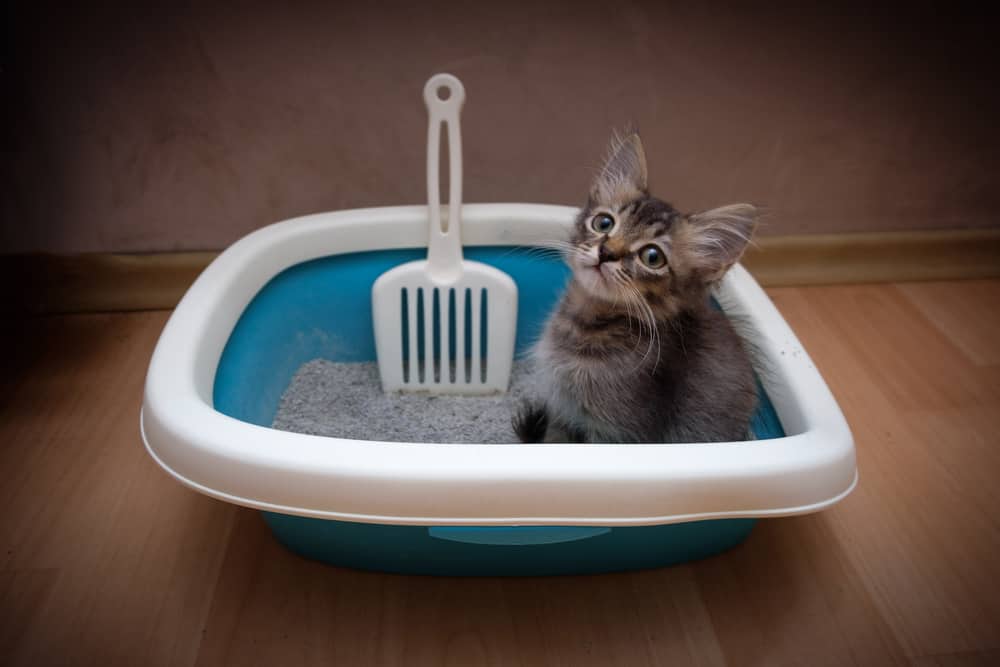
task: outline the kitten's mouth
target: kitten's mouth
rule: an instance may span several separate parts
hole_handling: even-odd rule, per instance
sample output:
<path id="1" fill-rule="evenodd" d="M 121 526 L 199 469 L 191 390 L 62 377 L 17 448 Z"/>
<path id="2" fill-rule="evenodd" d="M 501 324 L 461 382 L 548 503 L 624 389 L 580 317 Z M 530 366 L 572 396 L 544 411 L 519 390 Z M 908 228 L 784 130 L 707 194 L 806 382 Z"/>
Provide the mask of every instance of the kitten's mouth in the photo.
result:
<path id="1" fill-rule="evenodd" d="M 610 268 L 606 263 L 600 263 L 592 266 L 593 269 L 603 281 L 610 282 L 610 276 L 614 273 L 615 269 Z M 606 266 L 608 269 L 607 273 L 605 270 Z"/>
<path id="2" fill-rule="evenodd" d="M 605 284 L 608 282 L 608 278 L 605 274 L 602 268 L 602 264 L 594 264 L 588 266 L 585 270 L 586 272 L 596 276 L 598 280 Z"/>
<path id="3" fill-rule="evenodd" d="M 580 284 L 592 295 L 604 299 L 611 299 L 616 291 L 616 285 L 609 273 L 605 271 L 603 262 L 597 264 L 581 264 L 577 273 Z"/>

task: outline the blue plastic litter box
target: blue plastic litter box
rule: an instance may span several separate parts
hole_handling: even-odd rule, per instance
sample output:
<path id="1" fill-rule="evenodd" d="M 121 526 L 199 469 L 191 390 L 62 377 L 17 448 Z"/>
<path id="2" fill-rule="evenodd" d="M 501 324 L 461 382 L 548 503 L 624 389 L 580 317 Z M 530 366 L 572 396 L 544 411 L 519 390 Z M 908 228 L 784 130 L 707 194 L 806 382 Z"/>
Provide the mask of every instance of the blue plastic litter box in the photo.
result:
<path id="1" fill-rule="evenodd" d="M 854 445 L 847 424 L 821 376 L 769 299 L 742 266 L 732 268 L 716 295 L 726 311 L 744 322 L 763 361 L 761 404 L 753 426 L 761 440 L 748 442 L 626 445 L 584 444 L 487 445 L 358 441 L 292 433 L 270 429 L 281 396 L 299 365 L 316 358 L 340 361 L 375 361 L 370 291 L 373 281 L 387 269 L 425 254 L 427 207 L 418 206 L 355 210 L 315 215 L 271 225 L 245 237 L 221 254 L 191 287 L 166 325 L 149 366 L 141 425 L 149 454 L 177 480 L 209 496 L 261 510 L 276 539 L 303 556 L 337 565 L 402 573 L 449 575 L 540 575 L 594 573 L 656 567 L 711 555 L 738 544 L 748 535 L 756 518 L 816 512 L 842 499 L 856 484 Z M 518 248 L 565 235 L 577 211 L 569 207 L 521 204 L 479 204 L 463 206 L 463 232 L 467 257 L 499 267 L 513 277 L 519 287 L 517 351 L 531 344 L 565 283 L 566 269 L 557 261 L 521 253 Z"/>

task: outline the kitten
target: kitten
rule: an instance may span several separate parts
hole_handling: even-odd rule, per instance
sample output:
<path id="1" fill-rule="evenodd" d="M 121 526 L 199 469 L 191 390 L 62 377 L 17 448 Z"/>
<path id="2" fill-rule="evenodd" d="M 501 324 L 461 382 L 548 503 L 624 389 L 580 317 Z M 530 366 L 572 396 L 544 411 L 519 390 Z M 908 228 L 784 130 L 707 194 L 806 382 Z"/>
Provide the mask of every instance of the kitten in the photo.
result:
<path id="1" fill-rule="evenodd" d="M 570 440 L 576 442 L 703 442 L 745 440 L 756 403 L 755 381 L 748 352 L 727 318 L 710 305 L 710 289 L 741 256 L 756 226 L 757 209 L 748 204 L 735 204 L 695 214 L 683 214 L 648 192 L 646 162 L 639 135 L 633 133 L 612 142 L 610 156 L 592 186 L 587 203 L 576 220 L 569 243 L 557 242 L 572 270 L 572 278 L 532 353 L 542 402 L 526 406 L 514 417 L 514 429 L 523 442 Z"/>

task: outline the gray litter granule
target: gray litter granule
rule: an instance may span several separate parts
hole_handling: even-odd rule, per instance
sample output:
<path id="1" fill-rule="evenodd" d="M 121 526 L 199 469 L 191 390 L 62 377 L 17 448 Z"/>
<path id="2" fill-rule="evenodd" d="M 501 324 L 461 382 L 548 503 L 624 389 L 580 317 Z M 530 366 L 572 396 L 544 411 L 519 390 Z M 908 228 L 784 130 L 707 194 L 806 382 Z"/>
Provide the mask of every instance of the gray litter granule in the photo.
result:
<path id="1" fill-rule="evenodd" d="M 514 443 L 518 441 L 511 426 L 512 413 L 522 398 L 534 393 L 527 361 L 514 361 L 510 388 L 506 394 L 487 396 L 430 395 L 423 393 L 384 393 L 381 388 L 377 363 L 338 363 L 317 359 L 301 365 L 283 395 L 272 427 L 279 430 L 360 440 L 437 443 Z"/>

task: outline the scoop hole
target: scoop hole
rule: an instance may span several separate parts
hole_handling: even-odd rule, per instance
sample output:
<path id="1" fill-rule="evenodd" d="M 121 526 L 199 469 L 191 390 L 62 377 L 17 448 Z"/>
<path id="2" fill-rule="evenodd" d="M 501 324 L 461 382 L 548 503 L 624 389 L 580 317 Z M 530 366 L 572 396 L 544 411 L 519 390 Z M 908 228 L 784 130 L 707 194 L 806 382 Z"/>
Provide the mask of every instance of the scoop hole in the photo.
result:
<path id="1" fill-rule="evenodd" d="M 432 310 L 432 316 L 433 330 L 432 334 L 433 354 L 433 378 L 435 383 L 439 383 L 441 379 L 441 313 L 439 289 L 435 287 L 433 291 Z"/>
<path id="2" fill-rule="evenodd" d="M 409 327 L 408 290 L 405 288 L 401 288 L 401 348 L 402 352 L 401 357 L 403 383 L 409 383 L 410 379 L 409 366 Z"/>
<path id="3" fill-rule="evenodd" d="M 480 302 L 480 362 L 480 381 L 485 384 L 487 380 L 488 340 L 488 317 L 487 290 L 482 287 Z"/>
<path id="4" fill-rule="evenodd" d="M 472 292 L 470 288 L 466 288 L 464 294 L 464 330 L 463 334 L 464 342 L 464 346 L 465 374 L 464 381 L 470 384 L 472 376 L 472 361 L 474 353 L 473 349 L 472 322 L 473 315 L 472 308 Z"/>
<path id="5" fill-rule="evenodd" d="M 449 377 L 450 383 L 455 383 L 456 379 L 456 375 L 457 357 L 456 353 L 457 345 L 457 328 L 456 293 L 454 288 L 449 288 L 448 319 L 448 345 Z"/>
<path id="6" fill-rule="evenodd" d="M 417 377 L 420 384 L 425 383 L 425 371 L 426 359 L 425 346 L 426 342 L 425 337 L 425 322 L 424 299 L 424 292 L 423 288 L 417 289 L 416 329 L 417 351 Z"/>

